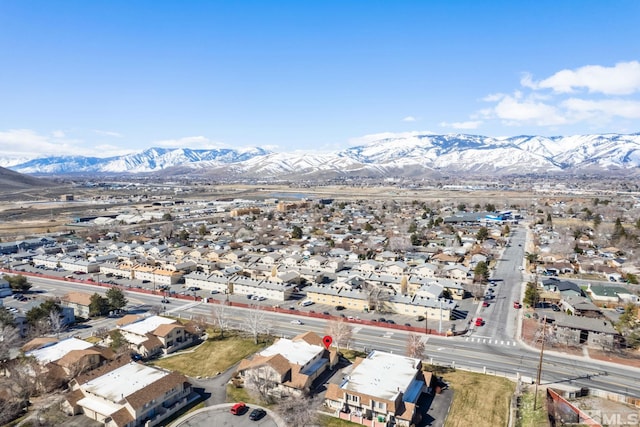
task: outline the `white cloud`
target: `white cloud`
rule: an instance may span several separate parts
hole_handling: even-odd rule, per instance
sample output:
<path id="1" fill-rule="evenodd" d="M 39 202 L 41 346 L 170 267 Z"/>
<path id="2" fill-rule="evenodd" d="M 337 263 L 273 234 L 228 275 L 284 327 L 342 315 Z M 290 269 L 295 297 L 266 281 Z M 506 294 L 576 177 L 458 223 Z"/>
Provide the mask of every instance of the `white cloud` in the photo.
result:
<path id="1" fill-rule="evenodd" d="M 615 99 L 603 100 L 590 100 L 575 98 L 571 98 L 562 102 L 562 106 L 567 109 L 569 113 L 574 115 L 582 120 L 597 116 L 615 117 L 615 116 L 627 119 L 640 119 L 640 101 Z"/>
<path id="2" fill-rule="evenodd" d="M 373 143 L 384 139 L 403 138 L 408 138 L 421 135 L 433 135 L 436 133 L 429 131 L 411 131 L 409 132 L 386 132 L 371 134 L 366 135 L 349 139 L 348 143 L 355 146 L 360 145 L 365 145 Z"/>
<path id="3" fill-rule="evenodd" d="M 484 101 L 487 102 L 495 102 L 499 101 L 505 97 L 506 95 L 502 93 L 497 93 L 495 94 L 490 94 L 481 99 Z"/>
<path id="4" fill-rule="evenodd" d="M 440 126 L 445 127 L 456 129 L 476 129 L 484 122 L 480 120 L 472 120 L 474 121 L 452 122 L 442 122 L 441 121 Z"/>
<path id="5" fill-rule="evenodd" d="M 168 148 L 181 148 L 204 149 L 215 149 L 223 147 L 220 143 L 212 141 L 204 136 L 191 136 L 189 137 L 184 137 L 176 139 L 162 140 L 154 142 L 153 145 Z"/>
<path id="6" fill-rule="evenodd" d="M 415 122 L 417 119 L 413 116 L 407 116 L 402 119 L 403 122 Z"/>
<path id="7" fill-rule="evenodd" d="M 29 129 L 13 129 L 5 131 L 0 131 L 0 145 L 2 148 L 2 157 L 6 159 L 19 159 L 43 157 L 43 156 L 76 155 L 104 157 L 128 153 L 133 150 L 109 145 L 93 145 L 87 146 L 83 140 L 70 138 L 65 132 L 59 131 L 52 131 L 47 135 L 43 135 Z"/>
<path id="8" fill-rule="evenodd" d="M 13 129 L 6 131 L 0 132 L 0 144 L 3 148 L 1 153 L 6 157 L 35 157 L 43 155 L 55 153 L 57 154 L 64 153 L 66 148 L 71 144 L 57 140 L 53 140 L 49 137 L 37 133 L 28 129 Z M 56 132 L 52 132 L 54 135 Z"/>
<path id="9" fill-rule="evenodd" d="M 519 87 L 514 89 L 511 94 L 491 93 L 481 100 L 492 105 L 477 111 L 470 115 L 470 121 L 479 120 L 500 120 L 504 126 L 529 126 L 552 127 L 581 124 L 589 127 L 606 125 L 629 128 L 629 120 L 640 120 L 640 101 L 636 93 L 640 91 L 640 61 L 619 62 L 613 67 L 590 65 L 577 68 L 560 70 L 549 77 L 536 82 L 530 73 L 524 73 L 521 77 Z M 581 96 L 569 95 L 581 91 Z"/>
<path id="10" fill-rule="evenodd" d="M 507 121 L 510 125 L 522 123 L 534 124 L 540 126 L 558 125 L 566 123 L 565 119 L 555 106 L 529 99 L 523 99 L 517 96 L 505 96 L 493 109 L 494 117 Z"/>
<path id="11" fill-rule="evenodd" d="M 95 133 L 100 135 L 118 138 L 122 138 L 123 136 L 121 133 L 112 131 L 96 130 L 94 130 Z"/>
<path id="12" fill-rule="evenodd" d="M 551 89 L 557 93 L 572 93 L 581 88 L 586 89 L 591 93 L 600 93 L 608 95 L 628 95 L 640 91 L 640 62 L 636 61 L 621 62 L 612 67 L 606 67 L 598 65 L 590 65 L 581 67 L 574 70 L 566 69 L 557 72 L 551 76 L 538 82 L 534 82 L 530 74 L 526 74 L 521 81 L 522 86 L 536 90 L 543 89 Z"/>

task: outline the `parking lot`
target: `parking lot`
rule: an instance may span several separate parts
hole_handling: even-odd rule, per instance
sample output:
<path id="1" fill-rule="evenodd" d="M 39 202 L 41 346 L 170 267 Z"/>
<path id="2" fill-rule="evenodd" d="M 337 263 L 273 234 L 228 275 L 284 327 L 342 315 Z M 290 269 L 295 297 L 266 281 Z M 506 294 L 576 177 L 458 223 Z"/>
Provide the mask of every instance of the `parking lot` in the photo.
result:
<path id="1" fill-rule="evenodd" d="M 231 404 L 224 404 L 201 409 L 188 414 L 171 424 L 171 427 L 269 427 L 286 427 L 284 423 L 272 412 L 267 410 L 267 414 L 263 418 L 254 421 L 250 419 L 251 412 L 254 408 L 252 404 L 242 415 L 234 415 L 230 413 Z"/>

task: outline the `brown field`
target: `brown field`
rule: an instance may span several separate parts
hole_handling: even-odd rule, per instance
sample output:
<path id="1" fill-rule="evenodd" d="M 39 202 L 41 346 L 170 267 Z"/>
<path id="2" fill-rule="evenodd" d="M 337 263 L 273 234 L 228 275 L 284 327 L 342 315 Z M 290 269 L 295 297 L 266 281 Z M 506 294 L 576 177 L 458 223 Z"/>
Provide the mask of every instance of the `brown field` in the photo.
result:
<path id="1" fill-rule="evenodd" d="M 454 391 L 453 403 L 445 425 L 449 427 L 465 427 L 469 426 L 480 427 L 508 426 L 510 401 L 515 391 L 515 383 L 503 378 L 473 373 L 458 371 L 453 371 L 443 374 L 444 379 Z"/>

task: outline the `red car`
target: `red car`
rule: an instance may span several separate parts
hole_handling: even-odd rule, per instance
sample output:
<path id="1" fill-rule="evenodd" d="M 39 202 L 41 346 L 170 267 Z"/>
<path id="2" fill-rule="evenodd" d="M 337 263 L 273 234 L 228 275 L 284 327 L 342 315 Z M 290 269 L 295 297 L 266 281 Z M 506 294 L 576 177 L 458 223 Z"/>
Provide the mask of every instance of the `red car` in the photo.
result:
<path id="1" fill-rule="evenodd" d="M 514 301 L 513 306 L 515 309 L 519 309 L 521 308 L 521 304 L 517 301 Z"/>
<path id="2" fill-rule="evenodd" d="M 231 414 L 236 415 L 242 415 L 247 409 L 247 405 L 243 402 L 238 402 L 232 406 L 230 410 Z"/>
<path id="3" fill-rule="evenodd" d="M 485 307 L 489 307 L 489 303 L 487 301 L 483 301 L 482 306 Z"/>
<path id="4" fill-rule="evenodd" d="M 479 318 L 476 318 L 475 322 L 475 326 L 482 326 L 484 325 L 484 321 L 481 317 L 477 317 Z"/>

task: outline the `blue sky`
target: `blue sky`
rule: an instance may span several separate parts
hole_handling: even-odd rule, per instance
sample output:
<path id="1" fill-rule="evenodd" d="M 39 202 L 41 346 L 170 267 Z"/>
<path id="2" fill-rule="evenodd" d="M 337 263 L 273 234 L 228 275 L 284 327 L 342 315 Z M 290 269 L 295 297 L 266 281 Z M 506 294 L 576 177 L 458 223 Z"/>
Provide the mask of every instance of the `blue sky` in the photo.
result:
<path id="1" fill-rule="evenodd" d="M 0 0 L 0 157 L 29 157 L 51 153 L 105 156 L 157 146 L 201 148 L 262 146 L 278 151 L 312 150 L 331 151 L 375 139 L 375 135 L 413 133 L 469 133 L 496 136 L 527 134 L 556 135 L 614 132 L 640 132 L 640 3 L 636 1 L 315 1 L 58 1 Z"/>

